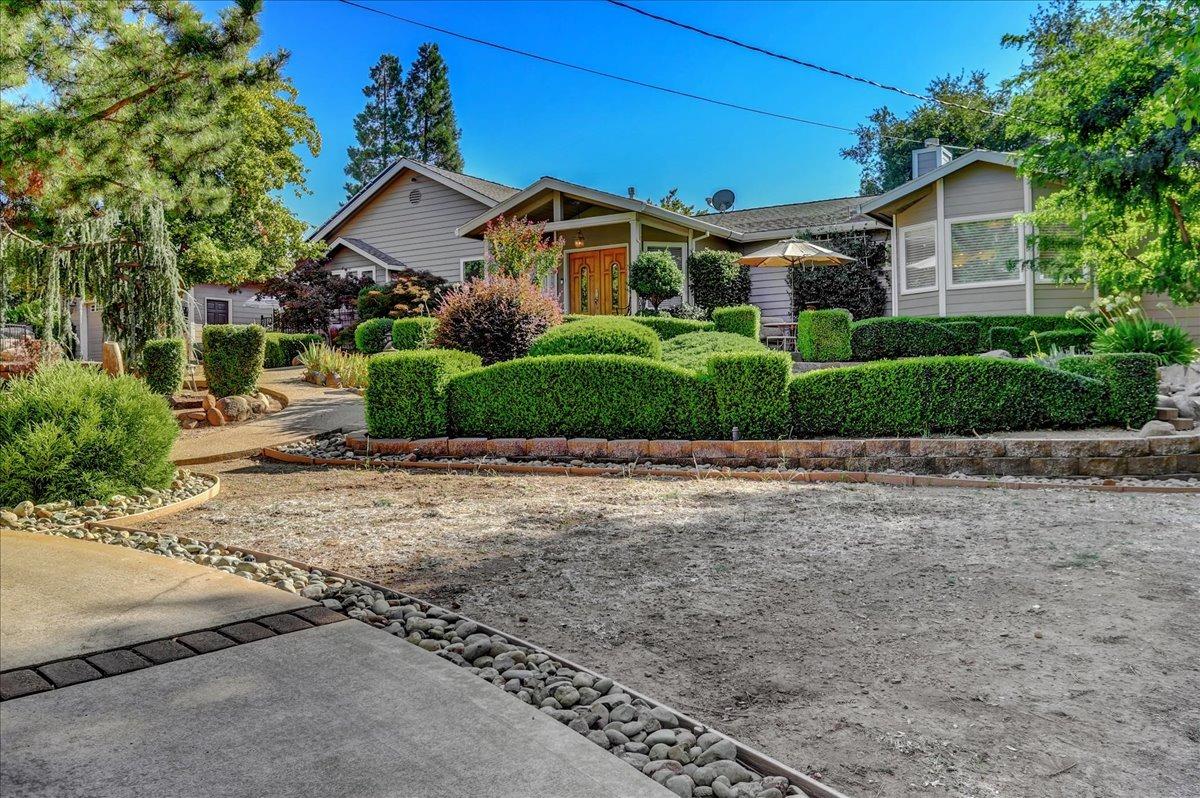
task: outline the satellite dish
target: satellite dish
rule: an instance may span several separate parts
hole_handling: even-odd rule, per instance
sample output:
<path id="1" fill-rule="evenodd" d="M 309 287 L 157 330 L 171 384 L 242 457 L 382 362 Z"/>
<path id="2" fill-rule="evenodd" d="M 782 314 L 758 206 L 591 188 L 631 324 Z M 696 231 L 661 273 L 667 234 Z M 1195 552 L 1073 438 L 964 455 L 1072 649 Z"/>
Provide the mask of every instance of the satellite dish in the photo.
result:
<path id="1" fill-rule="evenodd" d="M 733 206 L 735 199 L 734 192 L 728 189 L 722 189 L 714 193 L 712 197 L 706 199 L 706 202 L 715 210 L 719 213 L 725 212 Z"/>

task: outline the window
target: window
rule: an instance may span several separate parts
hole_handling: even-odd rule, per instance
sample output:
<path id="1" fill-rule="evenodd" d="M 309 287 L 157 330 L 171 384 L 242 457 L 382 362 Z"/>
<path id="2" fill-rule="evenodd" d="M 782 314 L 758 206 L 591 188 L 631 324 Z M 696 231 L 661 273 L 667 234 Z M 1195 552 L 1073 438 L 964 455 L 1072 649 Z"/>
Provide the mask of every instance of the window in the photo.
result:
<path id="1" fill-rule="evenodd" d="M 949 233 L 952 269 L 951 285 L 969 285 L 1015 283 L 1022 282 L 1023 278 L 1019 268 L 1020 256 L 1019 231 L 1011 216 L 1003 217 L 949 222 Z"/>
<path id="2" fill-rule="evenodd" d="M 232 300 L 207 298 L 205 301 L 205 324 L 229 324 L 231 311 Z"/>
<path id="3" fill-rule="evenodd" d="M 342 269 L 336 269 L 332 271 L 332 275 L 336 277 L 343 277 L 353 279 L 359 279 L 366 277 L 374 280 L 375 268 L 372 266 L 360 267 Z"/>
<path id="4" fill-rule="evenodd" d="M 681 243 L 646 243 L 643 248 L 646 251 L 664 251 L 669 253 L 675 260 L 678 266 L 682 269 L 684 266 L 684 252 L 685 244 Z"/>
<path id="5" fill-rule="evenodd" d="M 901 229 L 900 239 L 901 291 L 907 293 L 932 290 L 937 288 L 937 265 L 935 227 L 934 222 Z"/>
<path id="6" fill-rule="evenodd" d="M 1037 267 L 1053 265 L 1060 253 L 1078 249 L 1080 245 L 1079 234 L 1070 225 L 1060 224 L 1045 229 L 1041 234 L 1041 240 L 1037 243 L 1035 251 L 1032 237 L 1027 239 L 1028 257 L 1033 258 Z M 1076 275 L 1065 275 L 1057 277 L 1043 272 L 1040 268 L 1035 268 L 1035 279 L 1037 283 L 1046 284 L 1079 285 L 1090 283 L 1090 276 L 1086 270 Z"/>
<path id="7" fill-rule="evenodd" d="M 485 260 L 476 258 L 465 258 L 460 260 L 461 272 L 461 278 L 463 282 L 477 278 L 483 278 L 486 273 L 486 264 Z"/>

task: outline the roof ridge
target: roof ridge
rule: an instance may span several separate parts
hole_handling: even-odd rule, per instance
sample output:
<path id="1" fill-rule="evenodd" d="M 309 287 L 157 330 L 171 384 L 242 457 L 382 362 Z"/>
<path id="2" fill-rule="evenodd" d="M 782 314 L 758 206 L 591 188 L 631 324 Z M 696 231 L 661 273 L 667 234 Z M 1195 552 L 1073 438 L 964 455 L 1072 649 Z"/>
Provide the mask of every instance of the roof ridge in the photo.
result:
<path id="1" fill-rule="evenodd" d="M 519 191 L 518 188 L 492 180 L 463 172 L 454 171 L 437 165 L 424 162 L 414 158 L 407 158 L 410 160 L 435 170 L 448 176 L 464 177 L 483 182 L 502 188 L 510 190 Z"/>
<path id="2" fill-rule="evenodd" d="M 756 206 L 745 208 L 741 208 L 723 212 L 711 211 L 706 211 L 696 214 L 697 216 L 718 215 L 723 215 L 758 210 L 762 210 L 800 205 L 804 205 L 841 200 L 873 198 L 880 195 L 874 194 L 859 194 L 796 202 L 780 203 L 762 206 Z"/>

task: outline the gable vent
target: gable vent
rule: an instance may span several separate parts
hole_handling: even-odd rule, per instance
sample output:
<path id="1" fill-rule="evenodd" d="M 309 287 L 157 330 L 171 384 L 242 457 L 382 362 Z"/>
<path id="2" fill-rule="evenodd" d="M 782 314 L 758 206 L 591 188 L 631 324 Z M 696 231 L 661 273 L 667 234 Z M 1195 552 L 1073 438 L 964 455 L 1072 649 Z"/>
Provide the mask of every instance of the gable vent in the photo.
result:
<path id="1" fill-rule="evenodd" d="M 422 198 L 422 193 L 420 189 L 412 189 L 409 193 L 408 197 L 410 204 L 414 205 L 419 204 Z"/>

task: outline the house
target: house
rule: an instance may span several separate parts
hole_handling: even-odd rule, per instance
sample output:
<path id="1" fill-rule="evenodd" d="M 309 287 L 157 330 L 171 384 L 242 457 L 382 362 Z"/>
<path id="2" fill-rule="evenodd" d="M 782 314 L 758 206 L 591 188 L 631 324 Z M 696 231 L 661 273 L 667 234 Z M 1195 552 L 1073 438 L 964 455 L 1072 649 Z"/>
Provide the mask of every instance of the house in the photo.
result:
<path id="1" fill-rule="evenodd" d="M 1010 266 L 1033 256 L 1026 226 L 1016 223 L 1015 215 L 1031 211 L 1038 199 L 1054 189 L 1036 186 L 1017 173 L 1014 155 L 977 149 L 956 158 L 934 138 L 912 155 L 912 179 L 888 192 L 864 201 L 857 210 L 891 228 L 891 279 L 893 315 L 940 316 L 1011 314 L 1060 315 L 1078 305 L 1087 306 L 1097 294 L 1094 283 L 1061 284 L 1030 269 Z M 1143 307 L 1149 317 L 1178 324 L 1195 337 L 1200 337 L 1200 306 L 1178 307 L 1164 295 L 1143 296 Z"/>
<path id="2" fill-rule="evenodd" d="M 248 283 L 236 288 L 212 284 L 197 284 L 187 291 L 182 300 L 190 340 L 200 341 L 202 328 L 207 324 L 269 324 L 279 306 L 276 301 L 268 297 L 259 299 L 257 295 L 262 286 L 256 283 Z M 70 306 L 70 320 L 76 335 L 74 357 L 81 360 L 100 360 L 103 342 L 102 313 L 93 303 L 75 299 Z"/>

